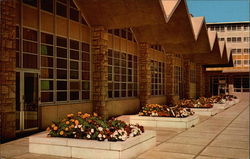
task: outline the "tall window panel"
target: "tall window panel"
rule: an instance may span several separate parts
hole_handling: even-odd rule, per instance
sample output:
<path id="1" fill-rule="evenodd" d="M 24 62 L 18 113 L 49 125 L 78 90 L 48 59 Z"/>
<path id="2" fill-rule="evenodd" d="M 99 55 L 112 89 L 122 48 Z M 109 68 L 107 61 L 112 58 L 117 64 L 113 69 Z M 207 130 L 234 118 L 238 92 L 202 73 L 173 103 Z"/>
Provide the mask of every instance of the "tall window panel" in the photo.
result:
<path id="1" fill-rule="evenodd" d="M 38 56 L 37 52 L 38 52 L 37 48 L 38 43 L 37 42 L 37 31 L 25 28 L 23 28 L 23 68 L 29 68 L 34 69 L 38 68 L 38 66 L 37 62 Z"/>
<path id="2" fill-rule="evenodd" d="M 195 69 L 191 69 L 190 72 L 190 82 L 192 83 L 196 83 L 196 73 Z"/>
<path id="3" fill-rule="evenodd" d="M 74 0 L 70 0 L 70 19 L 75 21 L 79 22 L 79 12 L 74 2 L 72 1 Z"/>
<path id="4" fill-rule="evenodd" d="M 182 70 L 180 66 L 174 66 L 174 95 L 176 95 L 180 96 L 182 94 L 180 94 L 182 90 Z"/>
<path id="5" fill-rule="evenodd" d="M 40 48 L 41 56 L 41 95 L 41 102 L 53 102 L 54 96 L 53 89 L 54 91 L 54 59 L 53 40 L 53 35 L 45 33 L 41 33 L 41 44 Z"/>
<path id="6" fill-rule="evenodd" d="M 109 49 L 108 52 L 108 82 L 108 94 L 109 98 L 116 98 L 133 97 L 137 96 L 138 82 L 138 77 L 137 71 L 138 73 L 137 66 L 137 56 L 136 56 L 122 52 L 116 51 Z"/>
<path id="7" fill-rule="evenodd" d="M 80 57 L 79 50 L 80 52 L 79 47 L 80 43 L 79 42 L 74 40 L 70 40 L 70 57 L 69 55 L 70 61 L 70 100 L 79 100 L 80 96 L 80 85 L 79 68 L 80 64 L 79 61 Z"/>
<path id="8" fill-rule="evenodd" d="M 151 95 L 164 95 L 165 93 L 165 64 L 161 62 L 153 61 L 152 59 L 151 64 Z"/>
<path id="9" fill-rule="evenodd" d="M 57 0 L 56 5 L 56 15 L 57 15 L 67 18 L 68 17 L 67 14 L 68 16 L 67 7 L 67 0 Z"/>
<path id="10" fill-rule="evenodd" d="M 41 9 L 45 11 L 49 11 L 48 12 L 54 13 L 54 5 L 53 0 L 40 0 L 41 5 Z"/>
<path id="11" fill-rule="evenodd" d="M 85 43 L 82 43 L 82 99 L 85 100 L 90 99 L 90 48 L 89 44 Z"/>
<path id="12" fill-rule="evenodd" d="M 68 59 L 67 43 L 67 39 L 62 37 L 57 37 L 56 42 L 57 42 L 56 47 L 57 53 L 56 58 L 57 66 L 56 64 L 57 79 L 56 83 L 57 89 L 56 88 L 57 94 L 57 101 L 67 101 L 67 89 L 68 91 L 67 82 L 68 74 L 67 69 L 68 64 L 67 57 Z"/>

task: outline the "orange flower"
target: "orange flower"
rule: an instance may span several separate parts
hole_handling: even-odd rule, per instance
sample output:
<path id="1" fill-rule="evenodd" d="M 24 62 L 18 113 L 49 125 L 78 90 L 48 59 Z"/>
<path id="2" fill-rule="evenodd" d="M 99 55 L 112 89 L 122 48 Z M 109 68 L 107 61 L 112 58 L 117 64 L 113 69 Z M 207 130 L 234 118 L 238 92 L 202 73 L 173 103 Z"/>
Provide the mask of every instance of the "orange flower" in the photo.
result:
<path id="1" fill-rule="evenodd" d="M 76 120 L 72 119 L 69 121 L 73 122 Z"/>
<path id="2" fill-rule="evenodd" d="M 56 125 L 53 129 L 54 131 L 58 130 L 58 127 Z"/>
<path id="3" fill-rule="evenodd" d="M 84 118 L 83 119 L 90 117 L 91 116 L 87 113 L 86 113 L 80 117 Z"/>
<path id="4" fill-rule="evenodd" d="M 98 115 L 98 114 L 94 112 L 93 115 L 93 116 L 97 117 Z"/>
<path id="5" fill-rule="evenodd" d="M 63 135 L 64 133 L 64 131 L 60 131 L 60 135 Z"/>
<path id="6" fill-rule="evenodd" d="M 78 114 L 79 117 L 82 113 L 83 112 L 81 112 L 76 113 Z"/>
<path id="7" fill-rule="evenodd" d="M 68 126 L 70 122 L 68 121 L 66 121 L 66 123 Z"/>
<path id="8" fill-rule="evenodd" d="M 68 119 L 69 118 L 74 116 L 74 114 L 67 114 Z"/>
<path id="9" fill-rule="evenodd" d="M 74 127 L 73 123 L 70 127 L 70 128 L 74 128 Z"/>
<path id="10" fill-rule="evenodd" d="M 75 120 L 75 125 L 78 125 L 79 123 L 79 121 L 77 120 Z"/>

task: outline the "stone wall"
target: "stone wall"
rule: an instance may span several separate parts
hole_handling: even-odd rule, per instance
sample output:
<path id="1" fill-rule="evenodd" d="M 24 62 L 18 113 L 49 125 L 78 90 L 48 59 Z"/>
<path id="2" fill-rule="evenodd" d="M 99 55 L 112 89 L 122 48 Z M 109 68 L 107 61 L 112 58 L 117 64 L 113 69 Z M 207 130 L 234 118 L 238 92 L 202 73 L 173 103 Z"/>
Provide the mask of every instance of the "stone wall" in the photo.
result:
<path id="1" fill-rule="evenodd" d="M 174 75 L 173 71 L 174 71 L 173 65 L 174 61 L 173 56 L 172 54 L 166 54 L 166 92 L 167 100 L 167 104 L 172 104 L 174 101 L 174 92 L 173 87 L 174 79 Z"/>
<path id="2" fill-rule="evenodd" d="M 149 44 L 145 43 L 140 43 L 139 46 L 139 82 L 139 89 L 140 105 L 143 106 L 146 104 L 148 104 L 148 101 L 150 97 L 151 93 L 151 75 L 150 66 L 149 49 Z"/>
<path id="3" fill-rule="evenodd" d="M 94 111 L 95 112 L 104 117 L 108 117 L 107 101 L 108 95 L 108 33 L 106 29 L 102 27 L 93 27 L 92 30 L 92 66 L 93 70 L 92 74 L 93 80 L 92 95 Z"/>
<path id="4" fill-rule="evenodd" d="M 15 107 L 15 85 L 16 87 L 15 76 L 16 59 L 15 48 L 15 10 L 15 0 L 1 0 L 0 3 L 0 60 L 0 121 L 1 125 L 0 126 L 0 137 L 1 137 L 0 141 L 10 138 L 15 138 L 15 132 L 16 128 L 15 124 L 16 120 Z"/>

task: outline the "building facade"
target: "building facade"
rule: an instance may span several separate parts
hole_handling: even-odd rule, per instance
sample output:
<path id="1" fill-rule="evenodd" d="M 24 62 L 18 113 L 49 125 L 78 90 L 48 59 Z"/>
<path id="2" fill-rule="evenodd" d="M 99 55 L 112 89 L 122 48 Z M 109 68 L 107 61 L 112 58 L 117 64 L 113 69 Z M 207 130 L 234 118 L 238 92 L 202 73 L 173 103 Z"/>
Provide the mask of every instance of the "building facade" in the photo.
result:
<path id="1" fill-rule="evenodd" d="M 207 69 L 207 73 L 210 78 L 209 90 L 211 95 L 216 95 L 220 93 L 229 92 L 231 94 L 236 93 L 236 94 L 240 93 L 249 92 L 249 73 L 250 57 L 249 59 L 250 53 L 250 22 L 229 22 L 227 23 L 207 23 L 208 30 L 212 31 L 217 32 L 218 38 L 221 41 L 225 41 L 227 46 L 228 52 L 231 52 L 233 60 L 234 65 L 235 66 L 231 67 L 211 68 Z"/>
<path id="2" fill-rule="evenodd" d="M 195 98 L 205 95 L 205 66 L 199 61 L 195 62 L 188 56 L 183 57 L 183 52 L 188 55 L 194 51 L 199 54 L 198 48 L 203 48 L 195 46 L 197 40 L 209 49 L 208 36 L 206 27 L 199 27 L 204 25 L 204 21 L 195 21 L 195 27 L 193 27 L 189 15 L 182 11 L 187 10 L 184 0 L 174 6 L 163 1 L 178 13 L 172 15 L 173 19 L 169 20 L 170 25 L 166 24 L 166 20 L 162 20 L 161 13 L 163 11 L 159 2 L 150 1 L 143 6 L 145 13 L 148 6 L 152 17 L 146 16 L 143 20 L 139 17 L 135 24 L 121 13 L 122 21 L 111 21 L 119 16 L 110 14 L 107 20 L 99 19 L 93 14 L 90 5 L 96 6 L 95 1 L 91 1 L 85 6 L 85 1 L 71 0 L 5 0 L 0 2 L 1 34 L 0 49 L 0 79 L 1 83 L 0 92 L 0 120 L 1 140 L 12 138 L 18 133 L 45 129 L 53 121 L 62 119 L 67 113 L 84 112 L 96 112 L 105 117 L 113 117 L 125 114 L 134 114 L 144 105 L 149 103 L 168 104 L 173 104 L 182 98 Z M 142 40 L 143 35 L 137 30 L 135 35 L 136 27 L 147 26 L 141 30 L 151 27 L 149 23 L 155 24 L 156 22 L 164 28 L 174 40 L 166 36 L 149 37 L 145 35 L 145 39 L 165 40 L 168 45 Z M 186 33 L 186 37 L 181 34 L 172 35 L 174 31 L 168 31 L 170 26 Z M 178 28 L 174 18 L 184 23 L 185 28 Z M 201 32 L 203 37 L 195 39 L 193 33 Z M 106 1 L 107 5 L 119 7 L 117 3 Z M 156 16 L 161 15 L 158 19 L 153 17 L 152 11 L 155 11 Z M 151 3 L 155 4 L 156 10 L 152 9 Z M 110 20 L 111 27 L 105 26 Z M 106 23 L 98 26 L 99 22 Z M 154 30 L 150 28 L 150 31 L 158 31 L 158 29 Z M 168 15 L 169 9 L 164 12 Z M 190 47 L 186 48 L 190 42 Z M 219 56 L 218 61 L 222 60 Z M 139 22 L 141 26 L 137 26 Z M 197 30 L 199 28 L 203 31 Z"/>

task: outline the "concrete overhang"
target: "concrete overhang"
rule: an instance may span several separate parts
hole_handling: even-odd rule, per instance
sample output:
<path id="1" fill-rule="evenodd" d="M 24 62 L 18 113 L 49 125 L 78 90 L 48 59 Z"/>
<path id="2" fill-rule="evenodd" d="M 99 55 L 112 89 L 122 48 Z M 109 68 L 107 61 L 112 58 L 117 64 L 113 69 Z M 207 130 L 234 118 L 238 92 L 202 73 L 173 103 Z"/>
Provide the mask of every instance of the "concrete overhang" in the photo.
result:
<path id="1" fill-rule="evenodd" d="M 166 17 L 163 5 L 162 6 L 161 0 L 74 0 L 74 1 L 84 16 L 84 17 L 90 26 L 103 26 L 107 29 L 125 28 L 132 27 L 147 25 L 166 24 Z M 171 11 L 167 10 L 168 13 L 171 13 Z M 171 5 L 174 3 L 166 3 Z"/>
<path id="2" fill-rule="evenodd" d="M 187 56 L 186 57 L 190 59 L 193 62 L 198 63 L 205 66 L 212 66 L 223 65 L 228 64 L 227 56 L 226 58 L 224 54 L 224 60 L 223 57 L 222 59 L 225 45 L 224 43 L 219 44 L 218 37 L 217 39 L 217 34 L 218 33 L 209 31 L 208 33 L 209 37 L 209 41 L 211 50 L 209 53 L 201 54 L 191 54 Z M 223 51 L 222 53 L 220 52 Z"/>
<path id="3" fill-rule="evenodd" d="M 146 25 L 138 27 L 133 27 L 132 29 L 139 42 L 147 42 L 151 44 L 156 44 L 160 45 L 167 44 L 175 44 L 190 43 L 195 42 L 193 29 L 191 23 L 191 22 L 185 0 L 175 0 L 171 1 L 167 0 L 161 0 L 161 2 L 163 6 L 165 15 L 166 15 L 167 19 L 166 18 L 167 23 L 164 24 Z"/>
<path id="4" fill-rule="evenodd" d="M 189 41 L 176 44 L 170 43 L 164 45 L 165 50 L 168 52 L 170 52 L 178 54 L 202 54 L 210 52 L 210 48 L 208 35 L 206 26 L 205 19 L 204 17 L 194 17 L 190 16 L 191 25 L 193 30 L 194 36 L 193 35 L 194 41 L 191 42 Z"/>

